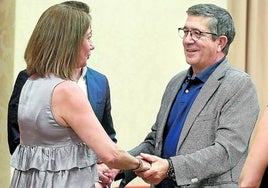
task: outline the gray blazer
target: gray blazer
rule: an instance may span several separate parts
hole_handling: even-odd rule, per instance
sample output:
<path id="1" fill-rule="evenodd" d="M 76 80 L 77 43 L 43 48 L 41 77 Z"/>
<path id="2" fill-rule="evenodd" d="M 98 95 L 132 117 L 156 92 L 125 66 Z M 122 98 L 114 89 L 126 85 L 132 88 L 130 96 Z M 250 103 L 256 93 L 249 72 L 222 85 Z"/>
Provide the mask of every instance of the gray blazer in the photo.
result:
<path id="1" fill-rule="evenodd" d="M 186 119 L 182 130 L 177 148 L 176 156 L 171 158 L 175 169 L 176 179 L 178 187 L 222 187 L 226 188 L 233 187 L 237 187 L 238 178 L 246 157 L 248 144 L 251 134 L 259 113 L 259 108 L 257 94 L 255 86 L 250 77 L 245 73 L 232 67 L 227 59 L 219 65 L 206 82 L 200 91 L 190 110 Z M 160 109 L 155 123 L 152 127 L 150 132 L 141 144 L 130 151 L 131 154 L 136 156 L 141 152 L 161 156 L 163 141 L 163 132 L 174 100 L 186 76 L 187 71 L 183 71 L 173 77 L 167 86 L 163 96 Z M 125 171 L 125 178 L 121 182 L 121 188 L 136 176 L 130 171 Z"/>

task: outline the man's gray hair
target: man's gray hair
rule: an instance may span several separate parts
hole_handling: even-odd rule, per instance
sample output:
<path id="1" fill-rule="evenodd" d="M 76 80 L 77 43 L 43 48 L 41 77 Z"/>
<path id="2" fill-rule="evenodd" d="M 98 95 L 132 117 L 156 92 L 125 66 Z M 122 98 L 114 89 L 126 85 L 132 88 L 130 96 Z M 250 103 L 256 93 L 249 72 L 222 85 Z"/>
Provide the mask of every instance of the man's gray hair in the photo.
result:
<path id="1" fill-rule="evenodd" d="M 213 4 L 198 4 L 193 6 L 192 6 L 185 12 L 189 15 L 192 15 L 210 17 L 211 19 L 208 26 L 212 33 L 214 33 L 218 35 L 218 36 L 223 35 L 227 37 L 228 41 L 226 45 L 223 50 L 223 51 L 227 56 L 229 48 L 229 47 L 233 40 L 235 36 L 235 28 L 233 20 L 229 12 L 225 9 L 220 7 Z M 214 41 L 215 39 L 216 41 L 217 36 L 212 36 Z"/>

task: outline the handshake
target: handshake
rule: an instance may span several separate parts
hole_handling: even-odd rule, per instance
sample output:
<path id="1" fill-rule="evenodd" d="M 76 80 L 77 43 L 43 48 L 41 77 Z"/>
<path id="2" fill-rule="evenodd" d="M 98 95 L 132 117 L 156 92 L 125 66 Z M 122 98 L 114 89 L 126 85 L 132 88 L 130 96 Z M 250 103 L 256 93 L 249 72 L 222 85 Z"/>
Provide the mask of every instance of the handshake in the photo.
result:
<path id="1" fill-rule="evenodd" d="M 167 160 L 153 155 L 141 153 L 140 155 L 135 158 L 139 159 L 139 164 L 138 168 L 134 169 L 133 171 L 138 177 L 142 178 L 145 183 L 157 185 L 158 184 L 167 177 L 167 172 L 169 168 L 169 163 Z M 97 188 L 102 188 L 107 186 L 111 184 L 114 179 L 121 171 L 117 169 L 111 169 L 104 164 L 102 163 L 103 164 L 98 164 L 98 170 L 100 181 L 98 186 L 96 185 Z"/>
<path id="2" fill-rule="evenodd" d="M 137 174 L 138 173 L 140 173 L 146 171 L 150 169 L 151 165 L 149 161 L 147 161 L 140 156 L 135 157 L 139 160 L 139 166 L 135 169 L 132 170 Z"/>

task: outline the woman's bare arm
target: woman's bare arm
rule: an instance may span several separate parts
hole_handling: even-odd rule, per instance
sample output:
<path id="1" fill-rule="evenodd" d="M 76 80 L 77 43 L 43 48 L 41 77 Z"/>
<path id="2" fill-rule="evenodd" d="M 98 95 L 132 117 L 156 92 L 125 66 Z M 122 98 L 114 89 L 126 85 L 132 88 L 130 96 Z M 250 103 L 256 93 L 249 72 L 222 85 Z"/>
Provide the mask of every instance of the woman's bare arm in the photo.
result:
<path id="1" fill-rule="evenodd" d="M 67 81 L 58 85 L 55 89 L 52 98 L 52 104 L 53 112 L 57 121 L 64 126 L 70 126 L 85 143 L 96 153 L 100 160 L 107 164 L 110 168 L 125 169 L 136 169 L 139 165 L 139 160 L 132 156 L 122 149 L 111 140 L 101 125 L 96 117 L 88 100 L 82 91 L 75 82 Z M 149 168 L 149 164 L 146 164 L 142 170 Z"/>
<path id="2" fill-rule="evenodd" d="M 249 152 L 245 163 L 241 173 L 240 176 L 239 182 L 239 186 L 240 188 L 247 187 L 253 187 L 251 188 L 258 187 L 260 185 L 263 175 L 268 164 L 268 107 L 267 107 L 264 112 L 258 124 L 255 128 L 253 136 L 251 140 Z"/>

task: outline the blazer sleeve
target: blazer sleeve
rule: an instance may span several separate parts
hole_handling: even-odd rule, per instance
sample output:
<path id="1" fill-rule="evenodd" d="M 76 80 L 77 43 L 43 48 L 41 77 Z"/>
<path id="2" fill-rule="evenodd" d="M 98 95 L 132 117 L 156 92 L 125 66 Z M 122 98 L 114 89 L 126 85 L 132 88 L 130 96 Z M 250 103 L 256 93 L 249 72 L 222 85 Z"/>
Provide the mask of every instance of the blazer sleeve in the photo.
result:
<path id="1" fill-rule="evenodd" d="M 14 88 L 8 104 L 8 117 L 7 121 L 8 137 L 8 142 L 10 154 L 14 154 L 13 153 L 20 142 L 20 135 L 18 123 L 18 106 L 20 95 L 22 88 L 29 76 L 28 75 L 26 71 L 27 70 L 24 70 L 20 72 L 15 82 Z"/>
<path id="2" fill-rule="evenodd" d="M 109 136 L 113 141 L 113 142 L 117 143 L 116 134 L 116 132 L 113 125 L 113 121 L 111 113 L 111 107 L 110 90 L 108 81 L 106 78 L 106 98 L 105 105 L 104 109 L 103 116 L 101 123 L 103 127 Z"/>

